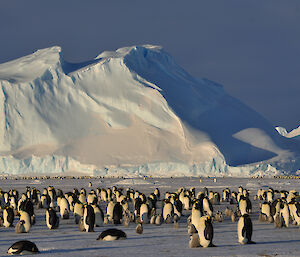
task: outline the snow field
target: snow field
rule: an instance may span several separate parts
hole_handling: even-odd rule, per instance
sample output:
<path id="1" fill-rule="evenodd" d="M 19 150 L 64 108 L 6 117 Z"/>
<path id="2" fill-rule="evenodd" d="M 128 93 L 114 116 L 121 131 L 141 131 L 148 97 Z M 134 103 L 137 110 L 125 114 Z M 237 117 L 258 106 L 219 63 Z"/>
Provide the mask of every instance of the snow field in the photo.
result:
<path id="1" fill-rule="evenodd" d="M 0 228 L 0 256 L 6 256 L 6 252 L 10 245 L 19 240 L 25 239 L 33 241 L 37 245 L 43 256 L 148 256 L 251 256 L 300 256 L 300 232 L 298 227 L 292 225 L 288 228 L 277 229 L 271 224 L 258 222 L 258 201 L 252 201 L 258 188 L 265 188 L 269 186 L 279 190 L 299 189 L 299 180 L 265 179 L 219 178 L 215 184 L 212 179 L 204 178 L 200 184 L 198 178 L 192 178 L 158 179 L 154 178 L 146 180 L 147 184 L 140 180 L 136 180 L 134 185 L 129 185 L 128 180 L 124 180 L 124 187 L 131 187 L 147 194 L 153 192 L 154 188 L 159 187 L 162 195 L 167 191 L 172 192 L 183 186 L 188 189 L 193 186 L 199 191 L 205 186 L 210 190 L 221 192 L 223 188 L 228 187 L 232 190 L 237 190 L 240 185 L 250 190 L 250 196 L 253 206 L 253 212 L 251 216 L 253 224 L 253 241 L 258 243 L 254 245 L 239 245 L 237 241 L 237 222 L 233 223 L 230 218 L 226 217 L 223 223 L 214 222 L 214 244 L 218 247 L 212 248 L 202 248 L 190 249 L 188 245 L 189 237 L 187 233 L 186 220 L 191 211 L 184 211 L 184 215 L 179 223 L 179 229 L 174 229 L 173 224 L 157 226 L 148 224 L 144 225 L 144 231 L 142 235 L 136 234 L 135 230 L 136 224 L 131 223 L 127 228 L 122 225 L 115 226 L 110 224 L 102 227 L 96 227 L 94 233 L 80 232 L 72 217 L 68 220 L 60 220 L 59 229 L 50 231 L 46 226 L 44 209 L 35 209 L 36 223 L 28 234 L 16 234 L 13 228 Z M 50 179 L 48 180 L 12 180 L 0 181 L 0 187 L 5 191 L 12 187 L 23 193 L 26 186 L 35 186 L 40 190 L 50 185 L 61 189 L 65 192 L 72 191 L 74 187 L 80 188 L 85 187 L 89 193 L 88 184 L 91 180 L 94 189 L 101 187 L 107 188 L 120 183 L 120 179 L 66 179 L 62 180 Z M 106 242 L 95 240 L 103 230 L 114 227 L 124 230 L 127 235 L 127 240 Z M 214 214 L 219 210 L 224 211 L 228 203 L 223 203 L 214 206 Z M 105 211 L 106 204 L 101 202 L 101 208 Z M 158 212 L 160 212 L 161 201 L 158 205 Z M 230 205 L 230 208 L 235 209 L 235 205 Z"/>

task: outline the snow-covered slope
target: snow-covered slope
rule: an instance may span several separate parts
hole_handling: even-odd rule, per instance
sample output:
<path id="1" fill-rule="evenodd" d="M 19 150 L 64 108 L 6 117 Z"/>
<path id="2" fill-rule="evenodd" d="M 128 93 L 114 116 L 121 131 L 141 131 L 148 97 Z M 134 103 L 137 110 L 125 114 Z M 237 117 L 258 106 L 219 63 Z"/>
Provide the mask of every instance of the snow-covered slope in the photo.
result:
<path id="1" fill-rule="evenodd" d="M 285 136 L 289 133 L 287 132 L 286 128 L 277 126 L 276 128 L 275 126 L 275 128 L 280 135 Z"/>
<path id="2" fill-rule="evenodd" d="M 272 159 L 272 162 L 283 162 L 295 161 L 299 145 L 278 135 L 276 131 L 264 118 L 225 92 L 222 86 L 208 80 L 194 78 L 177 65 L 172 58 L 158 46 L 145 45 L 122 48 L 112 52 L 105 52 L 88 62 L 76 64 L 67 63 L 63 58 L 60 47 L 53 47 L 37 51 L 33 54 L 0 65 L 0 140 L 0 149 L 2 156 L 0 167 L 3 172 L 52 172 L 71 171 L 94 172 L 120 166 L 133 167 L 134 172 L 146 168 L 149 173 L 168 171 L 179 172 L 184 169 L 184 174 L 206 172 L 230 173 L 228 166 L 249 164 Z"/>
<path id="3" fill-rule="evenodd" d="M 291 138 L 298 139 L 299 141 L 300 137 L 300 125 L 299 127 L 294 129 L 287 134 L 286 137 Z"/>
<path id="4" fill-rule="evenodd" d="M 299 140 L 300 138 L 300 126 L 294 129 L 289 132 L 286 129 L 282 127 L 276 127 L 276 129 L 280 135 L 281 135 L 288 138 L 297 139 Z"/>

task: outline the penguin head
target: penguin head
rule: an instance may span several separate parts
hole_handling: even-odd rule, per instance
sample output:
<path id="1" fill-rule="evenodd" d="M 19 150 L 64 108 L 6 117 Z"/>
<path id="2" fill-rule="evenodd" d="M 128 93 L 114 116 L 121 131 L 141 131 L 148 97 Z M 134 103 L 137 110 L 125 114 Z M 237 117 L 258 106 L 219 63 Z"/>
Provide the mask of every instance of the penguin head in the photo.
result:
<path id="1" fill-rule="evenodd" d="M 201 202 L 200 200 L 196 200 L 194 203 L 194 209 L 199 210 L 201 210 L 202 209 Z"/>

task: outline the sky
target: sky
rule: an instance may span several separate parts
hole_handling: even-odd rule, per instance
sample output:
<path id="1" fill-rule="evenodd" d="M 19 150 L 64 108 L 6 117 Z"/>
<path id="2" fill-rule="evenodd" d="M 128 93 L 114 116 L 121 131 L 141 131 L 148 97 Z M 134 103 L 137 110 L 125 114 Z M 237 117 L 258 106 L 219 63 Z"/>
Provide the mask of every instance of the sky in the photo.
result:
<path id="1" fill-rule="evenodd" d="M 0 64 L 31 53 L 38 49 L 58 45 L 62 47 L 64 59 L 70 62 L 77 62 L 89 60 L 106 50 L 113 50 L 126 46 L 146 44 L 160 45 L 187 71 L 196 77 L 209 79 L 223 85 L 228 93 L 236 97 L 261 114 L 275 126 L 282 126 L 290 130 L 300 125 L 300 67 L 299 63 L 300 51 L 300 0 L 211 0 L 207 1 L 157 0 L 146 1 L 140 0 L 116 0 L 104 1 L 100 0 L 44 1 L 32 1 L 0 0 Z"/>

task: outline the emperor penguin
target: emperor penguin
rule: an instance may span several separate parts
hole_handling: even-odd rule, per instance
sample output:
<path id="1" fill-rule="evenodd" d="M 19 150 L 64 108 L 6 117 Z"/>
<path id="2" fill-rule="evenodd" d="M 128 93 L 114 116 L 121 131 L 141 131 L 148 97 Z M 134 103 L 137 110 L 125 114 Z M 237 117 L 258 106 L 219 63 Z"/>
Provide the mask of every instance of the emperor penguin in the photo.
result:
<path id="1" fill-rule="evenodd" d="M 16 225 L 15 230 L 16 233 L 26 233 L 25 226 L 24 227 L 25 222 L 24 220 L 20 220 Z"/>
<path id="2" fill-rule="evenodd" d="M 79 198 L 78 197 L 79 201 L 83 204 L 86 204 L 87 200 L 86 202 L 86 197 L 84 193 L 80 193 Z"/>
<path id="3" fill-rule="evenodd" d="M 11 246 L 10 247 L 7 252 L 10 255 L 15 255 L 32 254 L 39 253 L 39 251 L 37 247 L 33 242 L 27 240 L 24 240 L 16 242 Z"/>
<path id="4" fill-rule="evenodd" d="M 69 214 L 70 210 L 69 203 L 66 198 L 62 197 L 64 198 L 61 198 L 59 205 L 60 209 L 60 215 L 62 219 L 69 219 Z"/>
<path id="5" fill-rule="evenodd" d="M 126 233 L 121 230 L 112 228 L 114 229 L 108 229 L 102 232 L 97 239 L 97 240 L 110 241 L 124 239 L 128 238 L 127 237 Z"/>
<path id="6" fill-rule="evenodd" d="M 108 206 L 107 204 L 106 214 L 107 212 L 108 221 L 111 222 L 113 221 L 113 212 L 115 204 L 115 202 L 113 201 L 109 201 Z"/>
<path id="7" fill-rule="evenodd" d="M 193 205 L 192 210 L 191 218 L 191 222 L 194 226 L 196 229 L 200 227 L 200 220 L 203 215 L 203 209 L 201 200 L 196 200 Z"/>
<path id="8" fill-rule="evenodd" d="M 102 210 L 98 204 L 93 204 L 92 206 L 94 210 L 95 216 L 95 226 L 98 227 L 103 226 L 104 222 L 104 214 Z"/>
<path id="9" fill-rule="evenodd" d="M 92 205 L 92 204 L 96 204 L 97 202 L 97 196 L 93 193 L 89 193 L 87 199 L 87 204 Z"/>
<path id="10" fill-rule="evenodd" d="M 212 243 L 213 237 L 213 231 L 212 220 L 210 216 L 209 215 L 205 215 L 200 218 L 199 226 L 197 227 L 196 228 L 198 232 L 200 243 L 201 246 L 205 248 L 208 247 L 212 247 L 216 246 Z"/>
<path id="11" fill-rule="evenodd" d="M 14 215 L 14 210 L 10 207 L 5 207 L 5 209 L 3 211 L 3 226 L 6 227 L 13 227 Z"/>
<path id="12" fill-rule="evenodd" d="M 182 200 L 183 205 L 185 210 L 190 210 L 190 208 L 191 202 L 190 197 L 186 196 L 184 196 Z"/>
<path id="13" fill-rule="evenodd" d="M 241 215 L 248 214 L 247 207 L 247 202 L 245 197 L 243 196 L 241 196 L 239 202 L 238 206 L 241 213 Z"/>
<path id="14" fill-rule="evenodd" d="M 293 220 L 294 224 L 300 226 L 300 203 L 298 202 L 291 202 L 290 204 L 289 202 L 289 207 L 291 216 Z"/>
<path id="15" fill-rule="evenodd" d="M 205 197 L 202 199 L 202 203 L 203 209 L 207 216 L 208 215 L 212 217 L 213 215 L 213 207 L 211 203 L 207 197 Z"/>
<path id="16" fill-rule="evenodd" d="M 77 201 L 74 206 L 74 215 L 75 223 L 78 224 L 81 218 L 82 216 L 83 218 L 83 204 L 79 201 Z"/>
<path id="17" fill-rule="evenodd" d="M 46 222 L 47 226 L 50 230 L 55 229 L 57 229 L 59 226 L 59 218 L 56 213 L 56 211 L 52 208 L 51 207 L 46 210 Z"/>
<path id="18" fill-rule="evenodd" d="M 154 193 L 156 196 L 159 201 L 160 199 L 160 193 L 159 188 L 156 188 L 154 191 Z"/>
<path id="19" fill-rule="evenodd" d="M 121 224 L 121 222 L 123 215 L 123 209 L 120 203 L 118 202 L 116 202 L 113 209 L 113 219 L 112 217 L 113 224 Z"/>
<path id="20" fill-rule="evenodd" d="M 138 223 L 136 227 L 136 233 L 138 234 L 142 234 L 143 232 L 143 227 L 142 223 Z"/>
<path id="21" fill-rule="evenodd" d="M 162 224 L 163 220 L 163 218 L 161 214 L 158 214 L 156 217 L 155 221 L 155 225 L 160 226 Z"/>
<path id="22" fill-rule="evenodd" d="M 284 223 L 285 227 L 289 227 L 289 223 L 290 217 L 289 217 L 290 215 L 289 208 L 286 202 L 282 202 L 280 206 L 281 207 L 280 211 L 280 215 L 282 216 Z"/>
<path id="23" fill-rule="evenodd" d="M 247 214 L 245 214 L 241 216 L 238 222 L 237 230 L 238 232 L 238 242 L 241 244 L 253 244 L 256 243 L 251 240 L 252 236 L 253 228 L 252 222 L 249 215 Z"/>
<path id="24" fill-rule="evenodd" d="M 178 198 L 178 197 L 174 199 L 173 207 L 174 213 L 175 214 L 179 217 L 177 218 L 180 218 L 182 214 L 183 209 L 183 205 L 181 201 Z"/>
<path id="25" fill-rule="evenodd" d="M 190 248 L 194 248 L 201 247 L 199 238 L 198 234 L 194 233 L 193 232 L 190 236 L 189 245 Z"/>
<path id="26" fill-rule="evenodd" d="M 29 214 L 25 211 L 19 211 L 20 219 L 20 221 L 24 221 L 23 225 L 25 229 L 24 233 L 28 233 L 31 227 L 31 220 Z"/>
<path id="27" fill-rule="evenodd" d="M 140 215 L 142 223 L 149 223 L 149 208 L 148 204 L 144 203 L 143 202 L 140 208 Z"/>
<path id="28" fill-rule="evenodd" d="M 107 192 L 103 187 L 100 192 L 100 197 L 102 201 L 107 202 L 107 197 L 108 199 Z"/>
<path id="29" fill-rule="evenodd" d="M 163 213 L 163 219 L 166 220 L 167 220 L 168 216 L 171 217 L 173 216 L 174 212 L 172 203 L 167 199 L 164 200 Z"/>
<path id="30" fill-rule="evenodd" d="M 93 207 L 90 205 L 84 205 L 83 220 L 83 225 L 86 232 L 94 232 L 95 220 L 95 215 Z"/>

